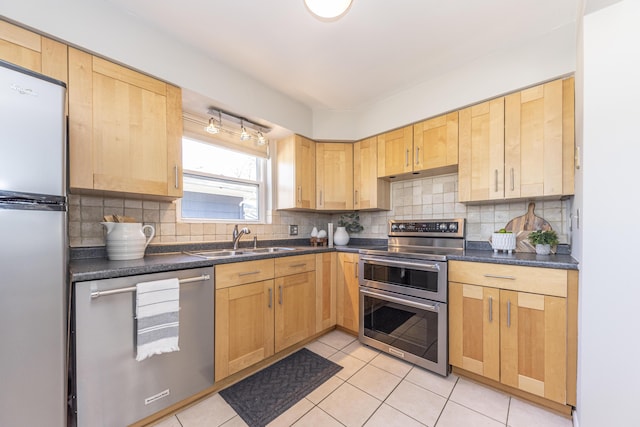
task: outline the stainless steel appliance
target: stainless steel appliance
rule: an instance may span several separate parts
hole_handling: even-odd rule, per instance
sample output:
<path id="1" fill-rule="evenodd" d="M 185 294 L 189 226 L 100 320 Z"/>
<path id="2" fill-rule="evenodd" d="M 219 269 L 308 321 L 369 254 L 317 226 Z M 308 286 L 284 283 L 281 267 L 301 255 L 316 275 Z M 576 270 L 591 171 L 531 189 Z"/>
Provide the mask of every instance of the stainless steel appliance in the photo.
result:
<path id="1" fill-rule="evenodd" d="M 80 427 L 109 426 L 123 426 L 131 424 L 210 387 L 214 382 L 214 290 L 213 267 L 209 267 L 74 283 L 73 299 L 75 359 L 75 371 L 73 375 L 75 424 Z M 135 328 L 135 291 L 137 283 L 159 280 L 176 277 L 180 280 L 179 351 L 155 355 L 140 362 L 136 361 Z"/>
<path id="2" fill-rule="evenodd" d="M 465 219 L 447 219 L 443 220 L 393 220 L 389 222 L 388 247 L 360 251 L 359 269 L 360 299 L 360 319 L 359 340 L 363 343 L 409 361 L 444 376 L 448 375 L 448 360 L 447 325 L 448 321 L 447 298 L 447 255 L 464 251 Z"/>
<path id="3" fill-rule="evenodd" d="M 65 120 L 64 108 L 66 87 L 64 83 L 0 61 L 0 382 L 2 389 L 0 396 L 0 426 L 66 426 L 66 270 L 68 246 L 66 236 L 66 175 Z"/>

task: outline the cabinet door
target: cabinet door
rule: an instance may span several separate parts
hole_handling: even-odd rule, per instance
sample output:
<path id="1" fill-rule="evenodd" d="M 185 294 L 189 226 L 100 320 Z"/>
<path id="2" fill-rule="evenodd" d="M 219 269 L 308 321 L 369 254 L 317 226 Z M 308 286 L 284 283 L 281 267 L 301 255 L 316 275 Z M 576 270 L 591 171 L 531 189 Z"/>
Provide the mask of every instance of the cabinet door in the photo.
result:
<path id="1" fill-rule="evenodd" d="M 459 184 L 459 202 L 500 199 L 504 198 L 504 98 L 498 98 L 459 111 L 459 168 L 458 172 Z"/>
<path id="2" fill-rule="evenodd" d="M 514 198 L 563 195 L 563 80 L 557 80 L 506 96 L 505 105 L 505 198 Z"/>
<path id="3" fill-rule="evenodd" d="M 359 333 L 359 292 L 358 269 L 358 255 L 349 253 L 337 253 L 338 260 L 336 281 L 337 293 L 337 324 L 355 333 Z"/>
<path id="4" fill-rule="evenodd" d="M 320 332 L 336 325 L 336 252 L 328 252 L 315 255 L 316 259 L 316 332 Z"/>
<path id="5" fill-rule="evenodd" d="M 295 171 L 296 180 L 295 180 L 298 190 L 298 196 L 296 206 L 300 208 L 306 208 L 315 209 L 315 192 L 316 188 L 315 181 L 315 167 L 316 163 L 315 150 L 315 142 L 304 137 L 296 136 L 296 166 Z"/>
<path id="6" fill-rule="evenodd" d="M 74 49 L 69 49 L 70 188 L 100 190 L 109 192 L 177 198 L 182 195 L 181 174 L 181 142 L 182 130 L 180 89 L 126 68 Z"/>
<path id="7" fill-rule="evenodd" d="M 500 293 L 499 289 L 472 285 L 449 282 L 449 346 L 450 364 L 497 381 L 500 381 Z"/>
<path id="8" fill-rule="evenodd" d="M 378 177 L 387 177 L 412 171 L 413 153 L 413 126 L 408 126 L 400 129 L 382 134 L 377 136 L 378 154 Z"/>
<path id="9" fill-rule="evenodd" d="M 307 338 L 314 334 L 316 329 L 315 318 L 315 292 L 316 288 L 315 281 L 315 271 L 275 278 L 275 299 L 276 303 L 275 318 L 275 351 L 278 352 Z"/>
<path id="10" fill-rule="evenodd" d="M 352 210 L 354 207 L 353 201 L 354 197 L 353 188 L 353 148 L 352 144 L 342 143 L 316 143 L 316 208 L 319 210 Z"/>
<path id="11" fill-rule="evenodd" d="M 273 280 L 259 282 L 216 290 L 215 339 L 215 379 L 218 381 L 258 362 L 274 354 L 274 305 Z"/>
<path id="12" fill-rule="evenodd" d="M 292 135 L 277 142 L 277 209 L 315 209 L 315 194 L 316 188 L 315 181 L 316 177 L 315 142 L 298 135 Z"/>
<path id="13" fill-rule="evenodd" d="M 353 147 L 354 153 L 353 165 L 354 187 L 354 209 L 358 210 L 377 209 L 390 209 L 390 182 L 378 178 L 377 141 L 376 137 L 370 138 L 356 142 Z"/>
<path id="14" fill-rule="evenodd" d="M 56 79 L 64 82 L 68 81 L 67 64 L 67 46 L 61 43 L 40 35 L 7 22 L 0 20 L 0 59 L 33 71 Z"/>
<path id="15" fill-rule="evenodd" d="M 501 382 L 505 384 L 560 403 L 566 403 L 567 332 L 566 298 L 512 291 L 500 290 L 501 310 L 501 344 L 502 348 L 501 359 Z"/>
<path id="16" fill-rule="evenodd" d="M 414 137 L 413 141 L 414 153 L 413 167 L 414 171 L 424 170 L 458 165 L 458 111 L 430 119 L 414 125 Z"/>

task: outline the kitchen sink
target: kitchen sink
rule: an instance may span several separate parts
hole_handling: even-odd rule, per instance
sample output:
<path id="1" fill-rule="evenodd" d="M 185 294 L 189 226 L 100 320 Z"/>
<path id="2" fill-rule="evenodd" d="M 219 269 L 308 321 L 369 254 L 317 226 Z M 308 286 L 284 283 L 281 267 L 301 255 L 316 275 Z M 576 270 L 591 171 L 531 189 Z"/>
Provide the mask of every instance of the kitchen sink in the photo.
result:
<path id="1" fill-rule="evenodd" d="M 295 251 L 295 248 L 287 247 L 268 247 L 264 248 L 260 248 L 250 249 L 247 251 L 250 253 L 275 253 L 280 252 Z"/>
<path id="2" fill-rule="evenodd" d="M 186 251 L 183 253 L 190 255 L 207 259 L 212 259 L 222 257 L 228 257 L 240 255 L 247 255 L 252 253 L 247 251 L 241 250 L 211 250 L 207 251 L 192 252 Z"/>
<path id="3" fill-rule="evenodd" d="M 295 248 L 287 247 L 266 247 L 264 248 L 254 248 L 238 250 L 226 249 L 215 250 L 199 251 L 186 251 L 183 253 L 190 255 L 207 259 L 212 259 L 242 255 L 262 254 L 269 253 L 275 253 L 291 251 L 295 251 Z"/>

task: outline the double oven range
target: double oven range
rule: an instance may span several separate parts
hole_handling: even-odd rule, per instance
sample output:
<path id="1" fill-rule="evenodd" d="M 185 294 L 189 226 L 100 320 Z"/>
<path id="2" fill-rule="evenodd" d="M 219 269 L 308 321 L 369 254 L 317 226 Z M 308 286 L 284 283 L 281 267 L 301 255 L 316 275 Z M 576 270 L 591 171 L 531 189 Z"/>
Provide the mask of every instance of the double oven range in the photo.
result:
<path id="1" fill-rule="evenodd" d="M 463 253 L 465 245 L 465 219 L 445 219 L 441 220 L 393 220 L 389 221 L 388 246 L 384 248 L 360 250 L 359 279 L 360 316 L 359 339 L 362 343 L 403 359 L 444 376 L 448 375 L 449 367 L 448 360 L 447 255 Z"/>

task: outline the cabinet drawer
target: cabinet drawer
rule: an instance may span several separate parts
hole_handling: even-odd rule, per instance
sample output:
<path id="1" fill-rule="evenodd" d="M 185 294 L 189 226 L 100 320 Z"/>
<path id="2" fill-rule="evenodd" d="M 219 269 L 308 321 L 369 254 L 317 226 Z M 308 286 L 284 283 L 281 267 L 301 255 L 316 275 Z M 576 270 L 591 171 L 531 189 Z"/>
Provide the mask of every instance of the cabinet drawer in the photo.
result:
<path id="1" fill-rule="evenodd" d="M 273 259 L 259 260 L 242 262 L 219 265 L 215 267 L 215 279 L 216 289 L 220 289 L 247 283 L 266 280 L 274 277 L 274 263 Z"/>
<path id="2" fill-rule="evenodd" d="M 542 294 L 563 297 L 567 297 L 567 270 L 497 264 L 457 261 L 449 261 L 448 281 L 478 285 L 510 290 Z"/>
<path id="3" fill-rule="evenodd" d="M 315 254 L 309 254 L 307 255 L 301 255 L 284 257 L 275 259 L 275 277 L 279 277 L 294 274 L 311 271 L 315 270 Z"/>

